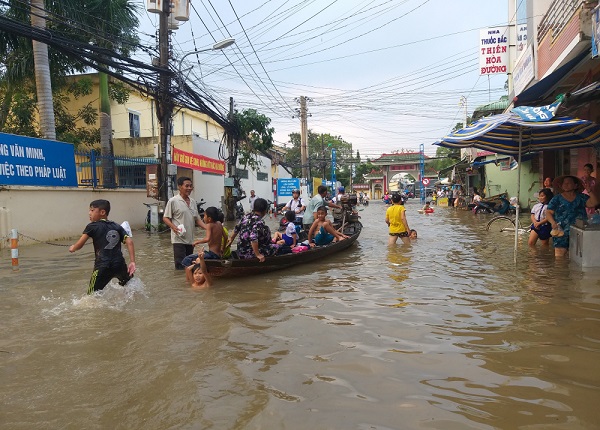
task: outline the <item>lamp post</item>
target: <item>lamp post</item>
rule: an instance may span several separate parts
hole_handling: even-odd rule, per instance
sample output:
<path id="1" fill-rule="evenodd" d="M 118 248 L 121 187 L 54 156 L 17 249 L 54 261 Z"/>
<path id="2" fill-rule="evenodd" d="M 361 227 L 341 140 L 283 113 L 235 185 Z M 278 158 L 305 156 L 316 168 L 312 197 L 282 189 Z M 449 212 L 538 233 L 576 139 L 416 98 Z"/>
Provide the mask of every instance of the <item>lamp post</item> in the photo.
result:
<path id="1" fill-rule="evenodd" d="M 179 63 L 179 67 L 178 69 L 179 73 L 178 78 L 181 78 L 182 72 L 182 68 L 183 62 L 185 58 L 191 55 L 210 51 L 221 50 L 230 46 L 235 43 L 235 38 L 228 38 L 214 44 L 211 48 L 209 48 L 193 51 L 187 53 L 180 59 Z"/>

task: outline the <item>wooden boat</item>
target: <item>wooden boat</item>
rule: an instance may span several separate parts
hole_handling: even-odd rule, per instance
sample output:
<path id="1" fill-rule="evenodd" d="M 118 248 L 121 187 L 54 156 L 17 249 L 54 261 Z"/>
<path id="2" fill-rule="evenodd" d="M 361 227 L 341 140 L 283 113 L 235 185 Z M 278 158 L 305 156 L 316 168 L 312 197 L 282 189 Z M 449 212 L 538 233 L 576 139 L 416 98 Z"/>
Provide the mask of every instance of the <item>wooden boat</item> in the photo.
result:
<path id="1" fill-rule="evenodd" d="M 362 224 L 358 221 L 345 224 L 343 231 L 350 238 L 319 247 L 314 247 L 304 252 L 287 254 L 270 257 L 266 257 L 264 262 L 259 262 L 257 258 L 247 259 L 239 259 L 235 258 L 224 260 L 205 260 L 208 271 L 212 276 L 219 277 L 239 277 L 259 274 L 287 268 L 292 266 L 309 262 L 324 258 L 348 248 L 358 239 L 362 229 Z"/>

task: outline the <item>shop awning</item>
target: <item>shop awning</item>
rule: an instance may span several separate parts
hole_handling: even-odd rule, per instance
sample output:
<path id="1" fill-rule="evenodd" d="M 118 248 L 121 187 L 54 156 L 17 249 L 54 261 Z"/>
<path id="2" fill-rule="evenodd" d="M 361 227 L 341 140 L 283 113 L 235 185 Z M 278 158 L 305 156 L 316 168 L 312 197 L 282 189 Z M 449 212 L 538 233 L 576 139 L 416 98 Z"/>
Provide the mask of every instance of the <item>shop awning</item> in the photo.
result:
<path id="1" fill-rule="evenodd" d="M 539 81 L 515 97 L 514 102 L 515 107 L 526 105 L 530 106 L 543 105 L 547 98 L 553 96 L 552 92 L 557 85 L 561 81 L 581 62 L 590 55 L 590 50 L 586 49 L 575 57 L 543 79 Z"/>
<path id="2" fill-rule="evenodd" d="M 568 94 L 565 98 L 565 100 L 558 110 L 560 114 L 573 115 L 576 113 L 579 118 L 593 120 L 590 117 L 590 112 L 585 110 L 581 111 L 578 109 L 590 103 L 597 103 L 600 99 L 600 82 L 596 81 L 588 86 Z"/>

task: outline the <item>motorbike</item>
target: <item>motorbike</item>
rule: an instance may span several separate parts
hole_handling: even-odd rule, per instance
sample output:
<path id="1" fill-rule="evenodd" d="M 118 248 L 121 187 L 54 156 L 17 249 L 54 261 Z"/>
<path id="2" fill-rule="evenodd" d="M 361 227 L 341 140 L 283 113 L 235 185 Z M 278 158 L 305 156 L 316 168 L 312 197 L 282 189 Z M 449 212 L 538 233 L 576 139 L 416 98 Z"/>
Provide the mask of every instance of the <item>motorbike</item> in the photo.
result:
<path id="1" fill-rule="evenodd" d="M 142 203 L 148 208 L 145 220 L 145 231 L 152 231 L 153 227 L 152 225 L 151 218 L 152 206 L 158 206 L 158 204 L 159 203 Z M 166 225 L 163 221 L 164 208 L 158 207 L 158 224 L 157 231 L 160 232 L 164 231 L 168 229 Z"/>
<path id="2" fill-rule="evenodd" d="M 238 220 L 242 219 L 245 213 L 243 208 L 242 204 L 238 201 L 235 208 L 235 216 L 237 220 Z"/>
<path id="3" fill-rule="evenodd" d="M 202 197 L 198 203 L 197 202 L 197 207 L 198 215 L 203 218 L 205 210 L 202 206 L 206 204 L 206 203 Z"/>
<path id="4" fill-rule="evenodd" d="M 500 202 L 488 201 L 483 200 L 476 204 L 472 204 L 472 212 L 476 214 L 485 213 L 489 214 L 496 213 L 502 215 L 510 213 L 515 213 L 516 211 L 515 207 L 507 197 L 504 193 L 497 198 L 501 201 Z"/>

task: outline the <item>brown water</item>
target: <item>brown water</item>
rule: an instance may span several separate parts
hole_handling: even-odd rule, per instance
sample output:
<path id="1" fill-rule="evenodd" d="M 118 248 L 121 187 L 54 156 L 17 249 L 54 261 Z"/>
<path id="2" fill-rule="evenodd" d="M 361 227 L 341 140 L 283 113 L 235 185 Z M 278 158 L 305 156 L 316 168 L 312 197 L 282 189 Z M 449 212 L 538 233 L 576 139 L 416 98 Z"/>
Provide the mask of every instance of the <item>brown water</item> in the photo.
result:
<path id="1" fill-rule="evenodd" d="M 172 268 L 169 237 L 134 232 L 139 276 L 124 288 L 112 284 L 95 297 L 84 295 L 92 265 L 92 245 L 71 256 L 65 247 L 38 245 L 20 248 L 20 272 L 11 272 L 9 250 L 0 251 L 0 297 L 2 333 L 0 340 L 0 428 L 5 429 L 575 429 L 600 429 L 600 269 L 582 269 L 567 261 L 557 263 L 550 251 L 529 252 L 524 238 L 516 267 L 513 263 L 513 238 L 506 234 L 490 235 L 482 229 L 485 217 L 438 207 L 433 215 L 417 214 L 418 202 L 407 204 L 409 223 L 421 235 L 412 247 L 388 247 L 383 205 L 376 202 L 360 213 L 365 226 L 358 243 L 347 251 L 314 264 L 250 278 L 218 281 L 218 287 L 203 291 L 192 291 Z"/>

